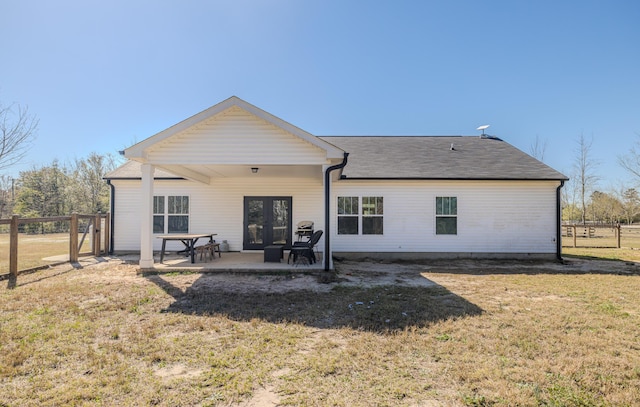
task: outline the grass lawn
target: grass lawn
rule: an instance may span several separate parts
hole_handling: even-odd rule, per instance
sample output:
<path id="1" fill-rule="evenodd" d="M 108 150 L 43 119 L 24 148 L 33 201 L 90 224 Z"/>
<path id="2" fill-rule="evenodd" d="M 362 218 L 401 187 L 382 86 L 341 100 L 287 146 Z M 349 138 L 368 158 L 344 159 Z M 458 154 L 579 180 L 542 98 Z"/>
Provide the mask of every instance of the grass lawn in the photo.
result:
<path id="1" fill-rule="evenodd" d="M 573 258 L 568 265 L 456 261 L 424 264 L 339 264 L 341 283 L 321 284 L 311 275 L 168 274 L 141 276 L 133 266 L 114 262 L 78 269 L 60 267 L 18 277 L 16 288 L 0 287 L 0 406 L 121 405 L 200 406 L 252 405 L 257 406 L 501 406 L 524 405 L 563 406 L 633 406 L 640 400 L 640 280 L 634 266 Z"/>
<path id="2" fill-rule="evenodd" d="M 54 261 L 46 260 L 46 258 L 54 256 L 69 255 L 69 242 L 70 238 L 68 233 L 53 233 L 51 234 L 19 234 L 18 239 L 18 270 L 25 270 L 50 264 Z M 9 273 L 9 235 L 8 231 L 3 230 L 0 234 L 0 275 Z M 81 249 L 82 253 L 91 253 L 91 244 L 88 237 L 84 239 Z M 79 234 L 79 241 L 83 235 Z"/>

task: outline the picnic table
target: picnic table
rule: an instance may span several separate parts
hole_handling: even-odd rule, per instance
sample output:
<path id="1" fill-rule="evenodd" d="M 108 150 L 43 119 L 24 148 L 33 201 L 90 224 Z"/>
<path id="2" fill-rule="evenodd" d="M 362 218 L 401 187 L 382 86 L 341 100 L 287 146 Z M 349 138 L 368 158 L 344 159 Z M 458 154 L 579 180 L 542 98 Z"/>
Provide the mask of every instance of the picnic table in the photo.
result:
<path id="1" fill-rule="evenodd" d="M 209 241 L 213 241 L 213 236 L 216 236 L 216 234 L 168 234 L 166 235 L 160 235 L 156 237 L 162 239 L 163 239 L 161 252 L 160 257 L 160 263 L 164 262 L 163 261 L 166 247 L 166 241 L 180 241 L 184 244 L 185 248 L 185 252 L 189 253 L 191 259 L 191 263 L 195 263 L 195 250 L 194 250 L 196 242 L 201 238 L 209 238 Z"/>

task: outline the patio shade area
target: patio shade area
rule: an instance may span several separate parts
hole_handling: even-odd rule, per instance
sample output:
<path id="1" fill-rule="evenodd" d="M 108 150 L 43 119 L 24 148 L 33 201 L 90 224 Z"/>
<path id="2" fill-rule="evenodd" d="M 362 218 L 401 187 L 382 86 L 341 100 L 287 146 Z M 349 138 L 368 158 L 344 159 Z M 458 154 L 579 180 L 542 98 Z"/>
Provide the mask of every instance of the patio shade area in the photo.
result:
<path id="1" fill-rule="evenodd" d="M 291 263 L 287 264 L 287 259 L 290 251 L 284 250 L 284 257 L 280 263 L 276 262 L 264 262 L 264 255 L 262 251 L 250 252 L 223 252 L 219 258 L 217 253 L 212 261 L 209 256 L 206 260 L 196 256 L 195 263 L 191 263 L 190 257 L 172 252 L 167 253 L 164 258 L 163 263 L 160 263 L 160 253 L 154 253 L 154 269 L 160 271 L 187 270 L 196 272 L 217 271 L 245 271 L 268 270 L 274 271 L 311 270 L 323 270 L 322 253 L 316 253 L 316 263 L 309 264 L 303 260 L 299 261 L 294 264 L 292 258 Z"/>

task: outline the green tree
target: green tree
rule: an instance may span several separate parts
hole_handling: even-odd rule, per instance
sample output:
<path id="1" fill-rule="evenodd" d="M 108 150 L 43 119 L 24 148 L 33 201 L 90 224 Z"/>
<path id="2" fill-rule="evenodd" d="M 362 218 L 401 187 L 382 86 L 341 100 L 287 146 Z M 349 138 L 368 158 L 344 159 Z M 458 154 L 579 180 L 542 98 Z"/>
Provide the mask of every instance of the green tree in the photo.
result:
<path id="1" fill-rule="evenodd" d="M 15 186 L 15 213 L 25 217 L 42 217 L 67 215 L 74 212 L 89 214 L 108 212 L 110 200 L 110 189 L 103 179 L 104 175 L 115 168 L 115 159 L 110 155 L 100 155 L 94 152 L 84 159 L 77 159 L 67 168 L 61 167 L 55 159 L 52 164 L 27 171 L 21 172 Z"/>
<path id="2" fill-rule="evenodd" d="M 18 214 L 24 217 L 36 217 L 59 216 L 67 214 L 69 206 L 66 201 L 66 188 L 68 184 L 68 177 L 65 169 L 59 167 L 56 160 L 49 166 L 43 167 L 21 172 L 18 182 L 15 199 L 15 204 L 14 211 Z"/>
<path id="3" fill-rule="evenodd" d="M 574 203 L 568 203 L 563 205 L 562 212 L 562 220 L 566 222 L 575 223 L 579 222 L 581 219 L 582 212 L 579 206 Z"/>
<path id="4" fill-rule="evenodd" d="M 633 223 L 634 219 L 640 211 L 640 196 L 635 188 L 629 188 L 622 192 L 622 211 L 628 225 L 629 224 Z"/>
<path id="5" fill-rule="evenodd" d="M 618 198 L 611 194 L 599 191 L 594 191 L 591 196 L 588 208 L 588 213 L 592 221 L 598 223 L 606 223 L 610 224 L 617 223 L 620 219 L 622 215 L 622 204 Z"/>
<path id="6" fill-rule="evenodd" d="M 69 206 L 73 212 L 93 214 L 94 213 L 105 213 L 109 211 L 110 190 L 103 178 L 104 175 L 115 168 L 115 161 L 112 155 L 102 155 L 92 152 L 89 156 L 83 159 L 75 159 L 74 167 L 71 172 L 68 187 L 68 201 Z"/>

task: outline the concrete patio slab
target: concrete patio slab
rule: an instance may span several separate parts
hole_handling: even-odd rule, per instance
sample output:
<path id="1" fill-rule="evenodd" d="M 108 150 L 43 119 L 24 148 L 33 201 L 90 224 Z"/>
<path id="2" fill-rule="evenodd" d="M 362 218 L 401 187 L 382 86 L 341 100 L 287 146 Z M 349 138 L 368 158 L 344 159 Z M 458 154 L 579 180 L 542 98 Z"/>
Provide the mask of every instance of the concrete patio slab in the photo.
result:
<path id="1" fill-rule="evenodd" d="M 195 263 L 191 263 L 189 257 L 173 253 L 166 254 L 163 263 L 159 263 L 159 254 L 154 254 L 154 269 L 158 271 L 187 270 L 196 272 L 219 271 L 229 272 L 248 271 L 318 271 L 324 269 L 322 254 L 316 253 L 317 262 L 313 264 L 309 264 L 305 262 L 298 262 L 295 264 L 287 264 L 287 260 L 289 252 L 285 250 L 284 257 L 280 263 L 276 262 L 264 262 L 264 256 L 262 251 L 257 252 L 222 252 L 220 257 L 216 254 L 213 260 L 209 257 L 201 259 L 197 256 Z"/>

